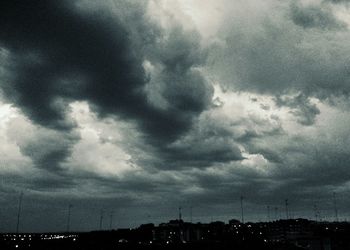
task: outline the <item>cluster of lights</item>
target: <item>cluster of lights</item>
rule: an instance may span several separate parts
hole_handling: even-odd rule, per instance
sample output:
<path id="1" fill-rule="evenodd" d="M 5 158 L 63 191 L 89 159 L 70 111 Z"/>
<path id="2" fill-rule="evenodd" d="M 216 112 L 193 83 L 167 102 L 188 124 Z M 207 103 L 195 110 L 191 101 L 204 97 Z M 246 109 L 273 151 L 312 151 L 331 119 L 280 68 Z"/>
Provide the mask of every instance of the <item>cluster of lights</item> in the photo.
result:
<path id="1" fill-rule="evenodd" d="M 45 235 L 47 234 L 43 235 L 42 233 L 41 238 L 43 240 L 49 240 L 62 239 L 73 238 L 73 241 L 75 241 L 77 237 L 77 235 L 61 235 L 57 234 L 51 235 Z"/>
<path id="2" fill-rule="evenodd" d="M 24 241 L 27 237 L 30 241 L 32 236 L 29 234 L 30 235 L 22 234 L 24 235 L 20 234 L 21 235 L 13 234 L 5 234 L 4 236 L 3 234 L 3 239 L 5 240 L 10 239 L 8 240 L 15 241 L 19 240 Z"/>

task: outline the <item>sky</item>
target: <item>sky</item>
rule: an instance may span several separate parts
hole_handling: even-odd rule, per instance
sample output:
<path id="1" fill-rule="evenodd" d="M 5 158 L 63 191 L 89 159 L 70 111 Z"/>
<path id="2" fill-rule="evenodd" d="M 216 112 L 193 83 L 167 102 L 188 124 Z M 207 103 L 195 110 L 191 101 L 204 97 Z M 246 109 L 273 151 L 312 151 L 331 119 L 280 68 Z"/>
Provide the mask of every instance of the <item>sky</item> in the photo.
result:
<path id="1" fill-rule="evenodd" d="M 101 215 L 103 229 L 133 227 L 149 222 L 158 223 L 177 218 L 180 205 L 184 221 L 189 221 L 192 207 L 192 222 L 226 221 L 241 218 L 240 196 L 243 200 L 245 221 L 263 221 L 286 217 L 284 203 L 288 199 L 290 216 L 314 219 L 316 214 L 324 220 L 335 220 L 334 200 L 340 220 L 348 220 L 350 177 L 349 165 L 350 147 L 350 30 L 350 1 L 342 0 L 139 0 L 110 0 L 34 1 L 6 0 L 0 3 L 0 166 L 0 232 L 15 232 L 20 193 L 23 192 L 19 230 L 25 232 L 64 231 L 67 227 L 68 208 L 71 203 L 70 229 L 74 231 L 87 231 L 99 229 Z"/>

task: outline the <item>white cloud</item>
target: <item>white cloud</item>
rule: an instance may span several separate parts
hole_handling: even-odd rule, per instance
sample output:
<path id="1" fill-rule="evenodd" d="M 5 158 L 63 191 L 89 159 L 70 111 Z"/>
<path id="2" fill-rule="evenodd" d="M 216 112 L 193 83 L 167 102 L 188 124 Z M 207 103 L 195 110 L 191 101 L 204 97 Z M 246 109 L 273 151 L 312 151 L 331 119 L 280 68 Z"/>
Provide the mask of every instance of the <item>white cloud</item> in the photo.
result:
<path id="1" fill-rule="evenodd" d="M 133 163 L 131 155 L 126 151 L 130 145 L 127 144 L 137 136 L 137 131 L 126 122 L 114 119 L 100 119 L 89 109 L 89 105 L 85 102 L 76 102 L 71 104 L 70 105 L 72 110 L 71 115 L 77 125 L 76 132 L 80 134 L 80 139 L 73 147 L 71 155 L 65 164 L 66 168 L 73 172 L 80 171 L 84 171 L 91 172 L 98 175 L 106 177 L 114 176 L 115 177 L 121 177 L 125 172 L 132 171 L 138 171 L 139 167 Z"/>
<path id="2" fill-rule="evenodd" d="M 0 159 L 0 170 L 1 174 L 14 174 L 23 176 L 29 173 L 32 169 L 32 163 L 30 158 L 22 154 L 17 140 L 15 140 L 10 134 L 9 127 L 15 122 L 22 123 L 27 125 L 28 121 L 23 118 L 17 109 L 13 108 L 11 105 L 2 103 L 0 102 Z M 26 130 L 21 130 L 17 132 L 20 133 Z"/>

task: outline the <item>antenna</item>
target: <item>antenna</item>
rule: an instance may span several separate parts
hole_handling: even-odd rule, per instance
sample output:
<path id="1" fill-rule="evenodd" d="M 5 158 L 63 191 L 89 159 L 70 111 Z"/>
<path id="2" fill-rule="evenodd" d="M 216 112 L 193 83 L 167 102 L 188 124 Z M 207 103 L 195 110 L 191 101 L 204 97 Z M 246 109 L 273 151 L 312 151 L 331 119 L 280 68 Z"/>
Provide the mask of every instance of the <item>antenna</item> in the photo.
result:
<path id="1" fill-rule="evenodd" d="M 335 219 L 337 223 L 339 220 L 338 216 L 338 212 L 336 198 L 336 194 L 337 193 L 333 192 L 333 203 L 334 205 Z"/>
<path id="2" fill-rule="evenodd" d="M 23 191 L 20 194 L 19 201 L 18 212 L 17 217 L 17 221 L 16 232 L 18 235 L 19 230 L 20 220 L 21 211 L 22 207 Z"/>
<path id="3" fill-rule="evenodd" d="M 192 224 L 192 208 L 194 207 L 190 206 L 190 221 Z"/>
<path id="4" fill-rule="evenodd" d="M 99 227 L 100 231 L 102 230 L 103 218 L 103 209 L 101 209 L 100 216 L 100 223 Z"/>
<path id="5" fill-rule="evenodd" d="M 110 230 L 112 230 L 113 222 L 113 213 L 114 215 L 113 209 L 110 214 L 110 223 L 109 227 L 110 225 Z"/>
<path id="6" fill-rule="evenodd" d="M 182 208 L 183 207 L 179 206 L 179 221 L 183 220 L 182 219 L 182 213 L 181 212 Z"/>
<path id="7" fill-rule="evenodd" d="M 318 209 L 316 204 L 314 204 L 314 211 L 315 221 L 318 222 Z"/>
<path id="8" fill-rule="evenodd" d="M 278 207 L 274 207 L 275 215 L 276 222 L 278 219 Z"/>
<path id="9" fill-rule="evenodd" d="M 289 202 L 288 204 L 288 199 L 286 199 L 285 202 L 286 216 L 287 221 L 289 218 L 289 212 L 288 208 Z"/>
<path id="10" fill-rule="evenodd" d="M 241 196 L 240 197 L 241 212 L 241 218 L 243 225 L 244 223 L 244 218 L 243 203 L 243 198 L 245 197 Z"/>
<path id="11" fill-rule="evenodd" d="M 67 221 L 67 232 L 71 231 L 70 230 L 70 223 L 71 209 L 73 207 L 70 203 L 68 206 Z"/>

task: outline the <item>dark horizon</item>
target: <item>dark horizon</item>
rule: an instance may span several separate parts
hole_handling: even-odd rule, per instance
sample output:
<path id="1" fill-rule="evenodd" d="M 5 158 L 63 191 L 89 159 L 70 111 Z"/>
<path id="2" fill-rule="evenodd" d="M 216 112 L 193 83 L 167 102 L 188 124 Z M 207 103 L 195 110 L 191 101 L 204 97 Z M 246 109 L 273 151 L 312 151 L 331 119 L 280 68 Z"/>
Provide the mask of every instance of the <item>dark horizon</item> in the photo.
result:
<path id="1" fill-rule="evenodd" d="M 176 217 L 155 215 L 151 216 L 149 211 L 145 211 L 144 216 L 139 223 L 135 221 L 133 225 L 118 227 L 119 218 L 123 217 L 124 222 L 130 223 L 130 218 L 126 217 L 125 213 L 120 215 L 116 213 L 115 209 L 100 209 L 95 219 L 96 221 L 96 227 L 89 230 L 73 230 L 76 226 L 71 222 L 76 222 L 76 209 L 81 210 L 82 208 L 76 207 L 72 204 L 69 204 L 66 208 L 66 217 L 61 219 L 61 226 L 62 226 L 69 230 L 60 229 L 49 231 L 38 231 L 35 233 L 50 232 L 80 232 L 107 231 L 125 228 L 136 228 L 143 224 L 153 223 L 151 224 L 163 223 L 167 220 L 182 220 L 183 222 L 196 224 L 197 223 L 209 223 L 221 221 L 225 223 L 230 220 L 235 219 L 239 221 L 243 224 L 252 223 L 267 223 L 282 220 L 305 219 L 312 221 L 321 223 L 342 222 L 347 222 L 349 218 L 339 215 L 339 210 L 335 194 L 333 194 L 333 207 L 328 209 L 328 215 L 318 207 L 315 204 L 312 208 L 311 213 L 307 216 L 296 213 L 293 210 L 289 201 L 284 200 L 284 206 L 266 206 L 265 214 L 253 219 L 251 214 L 251 208 L 247 206 L 244 199 L 240 196 L 241 207 L 236 209 L 236 216 L 234 217 L 227 215 L 221 215 L 211 216 L 213 215 L 200 216 L 196 215 L 196 211 L 198 208 L 192 206 L 188 207 L 179 206 L 178 208 L 172 208 L 178 213 Z M 21 230 L 23 226 L 23 221 L 26 221 L 22 209 L 24 192 L 19 195 L 19 203 L 17 212 L 16 223 L 17 228 L 13 232 L 20 232 L 24 233 L 25 231 Z M 92 218 L 91 213 L 86 216 Z M 33 233 L 36 231 L 26 231 L 29 233 Z M 79 218 L 83 221 L 85 218 Z M 5 231 L 3 233 L 7 233 L 10 231 Z M 198 219 L 202 217 L 202 221 Z M 144 207 L 137 207 L 142 209 Z"/>
<path id="2" fill-rule="evenodd" d="M 166 224 L 170 222 L 175 222 L 180 220 L 175 218 L 167 221 L 159 222 L 160 223 L 155 223 L 151 221 L 140 224 L 134 227 L 113 227 L 112 229 L 108 228 L 91 230 L 87 231 L 77 231 L 73 230 L 65 231 L 67 230 L 57 231 L 42 231 L 38 232 L 34 231 L 19 231 L 18 233 L 15 231 L 0 232 L 0 234 L 9 234 L 13 235 L 30 234 L 35 234 L 39 235 L 46 234 L 52 234 L 69 235 L 89 233 L 97 233 L 112 232 L 120 230 L 134 230 L 138 229 L 143 226 L 153 225 L 154 227 L 158 227 L 162 225 L 162 224 Z M 318 221 L 311 219 L 299 217 L 297 218 L 291 218 L 287 219 L 283 218 L 275 220 L 267 221 L 248 221 L 243 223 L 238 220 L 234 218 L 230 219 L 227 221 L 213 220 L 215 221 L 201 222 L 202 221 L 193 222 L 182 220 L 180 221 L 184 224 L 197 225 L 206 225 L 219 223 L 223 223 L 227 226 L 231 220 L 237 220 L 238 224 L 246 225 L 257 224 L 271 224 L 291 221 L 295 221 L 304 220 L 313 223 L 321 225 L 340 224 L 338 225 L 346 224 L 350 225 L 350 221 L 344 220 L 334 221 L 336 220 L 324 220 Z"/>
<path id="3" fill-rule="evenodd" d="M 205 224 L 184 222 L 181 218 L 156 225 L 151 223 L 143 224 L 136 228 L 86 232 L 41 233 L 15 234 L 10 233 L 0 234 L 0 247 L 6 249 L 99 249 L 103 250 L 112 249 L 219 249 L 255 249 L 278 250 L 299 250 L 303 249 L 318 250 L 330 249 L 345 250 L 350 246 L 350 241 L 348 235 L 350 231 L 350 222 L 318 222 L 300 218 L 256 223 L 242 223 L 234 218 L 227 223 L 218 221 Z"/>
<path id="4" fill-rule="evenodd" d="M 227 225 L 231 225 L 232 223 L 246 227 L 250 225 L 256 225 L 275 224 L 284 223 L 288 224 L 289 222 L 294 223 L 299 223 L 297 222 L 306 223 L 304 222 L 311 223 L 317 225 L 321 225 L 325 226 L 332 225 L 348 225 L 350 228 L 350 221 L 320 220 L 316 221 L 316 220 L 299 217 L 299 218 L 280 219 L 268 221 L 248 221 L 243 223 L 235 218 L 230 219 L 227 221 L 223 221 L 217 220 L 206 222 L 192 222 L 184 220 L 179 220 L 178 218 L 174 218 L 167 221 L 159 222 L 161 223 L 147 222 L 133 227 L 105 229 L 99 229 L 87 231 L 76 231 L 72 230 L 68 231 L 63 230 L 61 231 L 55 231 L 33 232 L 8 232 L 0 232 L 0 234 L 5 235 L 26 235 L 30 234 L 35 235 L 49 235 L 53 234 L 62 235 L 74 235 L 78 234 L 99 233 L 108 233 L 118 231 L 132 230 L 136 230 L 140 229 L 144 227 L 150 227 L 159 228 L 165 225 L 174 224 L 186 226 L 205 226 L 218 224 Z"/>

